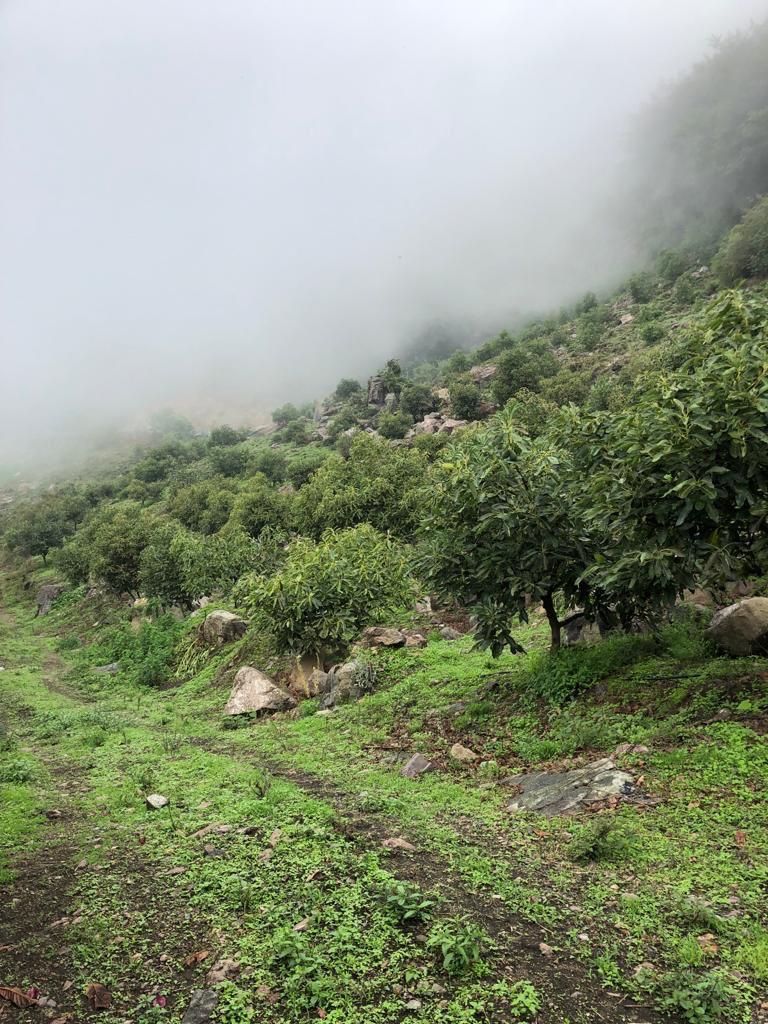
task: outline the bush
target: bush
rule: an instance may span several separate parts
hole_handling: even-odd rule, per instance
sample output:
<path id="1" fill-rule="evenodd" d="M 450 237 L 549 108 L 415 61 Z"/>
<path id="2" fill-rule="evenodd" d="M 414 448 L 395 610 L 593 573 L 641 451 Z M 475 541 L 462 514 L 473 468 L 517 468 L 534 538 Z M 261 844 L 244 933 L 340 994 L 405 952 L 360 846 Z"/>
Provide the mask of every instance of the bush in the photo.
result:
<path id="1" fill-rule="evenodd" d="M 342 531 L 328 531 L 319 543 L 301 537 L 288 547 L 284 563 L 272 577 L 255 577 L 243 602 L 246 609 L 265 613 L 278 643 L 283 648 L 297 654 L 325 654 L 342 655 L 364 627 L 394 612 L 410 600 L 413 586 L 404 554 L 395 543 L 366 524 Z"/>
<path id="2" fill-rule="evenodd" d="M 272 414 L 272 419 L 279 427 L 283 427 L 287 424 L 300 418 L 302 414 L 300 410 L 291 403 L 288 403 L 276 409 Z"/>
<path id="3" fill-rule="evenodd" d="M 413 424 L 413 418 L 405 410 L 393 413 L 384 412 L 380 414 L 377 424 L 377 430 L 382 437 L 389 439 L 402 439 Z"/>
<path id="4" fill-rule="evenodd" d="M 291 497 L 277 490 L 269 484 L 265 477 L 258 474 L 248 480 L 246 488 L 236 495 L 227 525 L 241 530 L 250 536 L 256 538 L 266 526 L 281 528 L 287 526 L 290 515 Z"/>
<path id="5" fill-rule="evenodd" d="M 243 430 L 238 430 L 228 425 L 221 425 L 212 428 L 208 439 L 208 443 L 210 447 L 221 446 L 233 446 L 238 444 L 244 440 L 248 433 Z"/>
<path id="6" fill-rule="evenodd" d="M 400 398 L 400 410 L 409 415 L 415 420 L 421 420 L 425 415 L 436 407 L 436 400 L 430 385 L 408 382 L 403 387 Z"/>
<path id="7" fill-rule="evenodd" d="M 498 404 L 503 405 L 519 390 L 538 391 L 541 380 L 552 376 L 558 372 L 560 364 L 545 341 L 532 341 L 517 345 L 502 354 L 497 361 L 498 372 L 492 386 L 494 395 Z"/>
<path id="8" fill-rule="evenodd" d="M 361 433 L 352 440 L 348 459 L 332 454 L 298 493 L 295 508 L 295 522 L 301 532 L 318 537 L 328 528 L 340 529 L 362 523 L 369 523 L 379 530 L 407 538 L 411 536 L 419 519 L 420 493 L 428 463 L 421 453 L 403 446 L 395 447 L 380 439 Z"/>
<path id="9" fill-rule="evenodd" d="M 326 462 L 330 455 L 328 450 L 319 446 L 309 446 L 301 450 L 298 450 L 288 456 L 286 472 L 288 480 L 297 488 L 302 487 L 321 466 Z"/>
<path id="10" fill-rule="evenodd" d="M 362 386 L 357 380 L 349 378 L 342 378 L 336 388 L 334 394 L 335 399 L 342 402 L 347 400 L 353 396 L 358 395 L 362 392 Z"/>
<path id="11" fill-rule="evenodd" d="M 89 650 L 94 664 L 106 662 L 119 662 L 121 674 L 130 682 L 138 685 L 153 686 L 161 685 L 170 677 L 175 645 L 184 633 L 184 626 L 171 615 L 166 614 L 153 621 L 145 620 L 136 632 L 127 624 L 108 630 L 100 641 Z"/>
<path id="12" fill-rule="evenodd" d="M 655 282 L 652 276 L 646 272 L 642 272 L 634 275 L 628 280 L 628 288 L 634 302 L 641 304 L 651 301 L 655 293 Z"/>
<path id="13" fill-rule="evenodd" d="M 480 389 L 471 381 L 458 381 L 450 386 L 449 393 L 452 413 L 455 418 L 466 420 L 474 420 L 478 418 L 481 396 Z"/>
<path id="14" fill-rule="evenodd" d="M 740 224 L 736 225 L 727 236 L 716 256 L 713 264 L 713 268 L 723 285 L 733 285 L 741 280 L 768 275 L 768 195 L 753 206 L 744 217 Z"/>

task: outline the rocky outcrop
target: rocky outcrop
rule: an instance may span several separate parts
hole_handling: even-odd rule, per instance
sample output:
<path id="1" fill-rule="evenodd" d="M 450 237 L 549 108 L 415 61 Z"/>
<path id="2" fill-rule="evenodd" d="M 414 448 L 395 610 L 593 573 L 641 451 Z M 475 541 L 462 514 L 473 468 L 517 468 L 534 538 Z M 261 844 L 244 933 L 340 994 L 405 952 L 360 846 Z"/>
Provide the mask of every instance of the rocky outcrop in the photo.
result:
<path id="1" fill-rule="evenodd" d="M 296 700 L 267 676 L 254 667 L 244 666 L 237 672 L 231 693 L 224 710 L 226 715 L 236 715 L 248 713 L 266 713 L 284 711 L 296 706 Z"/>
<path id="2" fill-rule="evenodd" d="M 37 610 L 36 615 L 45 615 L 50 612 L 53 602 L 63 593 L 66 588 L 63 584 L 52 584 L 44 584 L 38 592 L 36 600 L 37 606 Z"/>
<path id="3" fill-rule="evenodd" d="M 386 382 L 379 376 L 374 376 L 369 378 L 367 390 L 367 404 L 378 407 L 383 407 L 388 393 Z"/>
<path id="4" fill-rule="evenodd" d="M 752 597 L 728 606 L 715 613 L 707 630 L 707 635 L 721 647 L 733 656 L 744 656 L 768 653 L 768 598 Z"/>
<path id="5" fill-rule="evenodd" d="M 230 612 L 223 610 L 217 610 L 208 614 L 202 624 L 200 632 L 202 640 L 210 646 L 220 646 L 241 638 L 245 634 L 248 625 L 247 621 Z"/>
<path id="6" fill-rule="evenodd" d="M 468 371 L 471 378 L 476 385 L 480 388 L 486 388 L 491 384 L 498 374 L 498 367 L 495 365 L 478 365 L 473 367 Z"/>
<path id="7" fill-rule="evenodd" d="M 510 812 L 533 811 L 548 816 L 564 814 L 577 810 L 581 807 L 613 797 L 628 795 L 633 791 L 633 778 L 629 773 L 617 769 L 613 761 L 605 758 L 581 768 L 566 772 L 540 772 L 522 775 L 509 779 L 508 784 L 518 786 L 522 792 L 507 805 Z"/>

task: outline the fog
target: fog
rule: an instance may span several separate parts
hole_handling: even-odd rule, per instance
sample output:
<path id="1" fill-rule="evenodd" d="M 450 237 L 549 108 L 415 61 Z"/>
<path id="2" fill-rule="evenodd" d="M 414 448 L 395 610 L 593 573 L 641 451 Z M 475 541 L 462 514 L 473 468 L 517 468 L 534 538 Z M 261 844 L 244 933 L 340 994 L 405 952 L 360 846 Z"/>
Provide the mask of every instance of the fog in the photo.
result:
<path id="1" fill-rule="evenodd" d="M 656 89 L 705 53 L 709 40 L 767 14 L 765 0 L 356 0 L 208 0 L 3 0 L 0 14 L 0 461 L 42 455 L 115 421 L 137 422 L 155 407 L 172 405 L 199 422 L 255 420 L 275 404 L 323 395 L 343 376 L 363 376 L 434 320 L 470 324 L 479 334 L 612 282 L 636 257 L 619 217 L 605 213 L 625 170 L 626 136 L 633 114 Z"/>

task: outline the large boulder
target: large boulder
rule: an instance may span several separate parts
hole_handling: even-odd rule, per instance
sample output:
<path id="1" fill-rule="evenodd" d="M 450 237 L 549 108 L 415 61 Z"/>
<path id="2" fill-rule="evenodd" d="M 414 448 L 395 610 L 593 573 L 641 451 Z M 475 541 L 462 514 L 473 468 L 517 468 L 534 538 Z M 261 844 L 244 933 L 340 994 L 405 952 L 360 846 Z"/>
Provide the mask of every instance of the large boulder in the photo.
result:
<path id="1" fill-rule="evenodd" d="M 36 598 L 37 604 L 37 615 L 47 615 L 51 609 L 53 602 L 63 593 L 66 588 L 63 584 L 45 584 L 39 590 Z"/>
<path id="2" fill-rule="evenodd" d="M 204 642 L 211 646 L 220 646 L 241 638 L 245 633 L 248 625 L 247 621 L 230 612 L 223 610 L 215 610 L 207 615 L 201 626 L 201 635 Z"/>
<path id="3" fill-rule="evenodd" d="M 384 405 L 388 390 L 385 382 L 380 376 L 374 376 L 369 378 L 367 392 L 367 404 L 380 407 Z"/>
<path id="4" fill-rule="evenodd" d="M 224 710 L 227 715 L 237 715 L 247 713 L 260 713 L 284 711 L 296 706 L 296 700 L 267 676 L 254 667 L 244 666 L 236 674 L 232 690 Z"/>
<path id="5" fill-rule="evenodd" d="M 631 794 L 633 786 L 633 778 L 629 773 L 617 769 L 613 761 L 605 758 L 578 769 L 566 772 L 539 772 L 517 776 L 508 780 L 510 784 L 518 786 L 522 792 L 507 806 L 511 812 L 534 811 L 546 816 L 561 815 L 610 797 L 618 797 Z"/>
<path id="6" fill-rule="evenodd" d="M 746 656 L 751 654 L 768 653 L 768 598 L 752 597 L 728 606 L 715 613 L 706 632 L 717 644 L 734 656 Z"/>

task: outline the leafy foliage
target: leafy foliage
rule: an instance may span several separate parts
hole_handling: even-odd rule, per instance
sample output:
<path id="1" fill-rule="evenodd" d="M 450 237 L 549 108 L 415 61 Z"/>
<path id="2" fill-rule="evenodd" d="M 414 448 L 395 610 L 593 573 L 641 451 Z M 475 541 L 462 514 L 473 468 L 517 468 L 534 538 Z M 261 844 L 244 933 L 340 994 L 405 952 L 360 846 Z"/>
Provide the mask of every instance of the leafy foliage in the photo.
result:
<path id="1" fill-rule="evenodd" d="M 295 522 L 300 532 L 318 537 L 328 528 L 339 529 L 367 522 L 380 531 L 407 538 L 412 536 L 419 514 L 419 491 L 423 484 L 427 461 L 420 452 L 392 446 L 377 438 L 360 433 L 352 442 L 348 459 L 333 454 L 300 490 L 295 505 Z"/>
<path id="2" fill-rule="evenodd" d="M 741 222 L 732 229 L 723 242 L 713 264 L 715 270 L 724 285 L 735 285 L 741 280 L 768 275 L 768 196 L 752 206 Z"/>
<path id="3" fill-rule="evenodd" d="M 367 524 L 341 531 L 328 531 L 317 544 L 306 538 L 299 538 L 290 545 L 283 563 L 272 577 L 254 577 L 243 597 L 245 608 L 262 611 L 267 615 L 276 638 L 282 648 L 296 653 L 343 652 L 363 627 L 392 612 L 408 600 L 412 590 L 412 583 L 404 554 L 397 545 Z"/>

